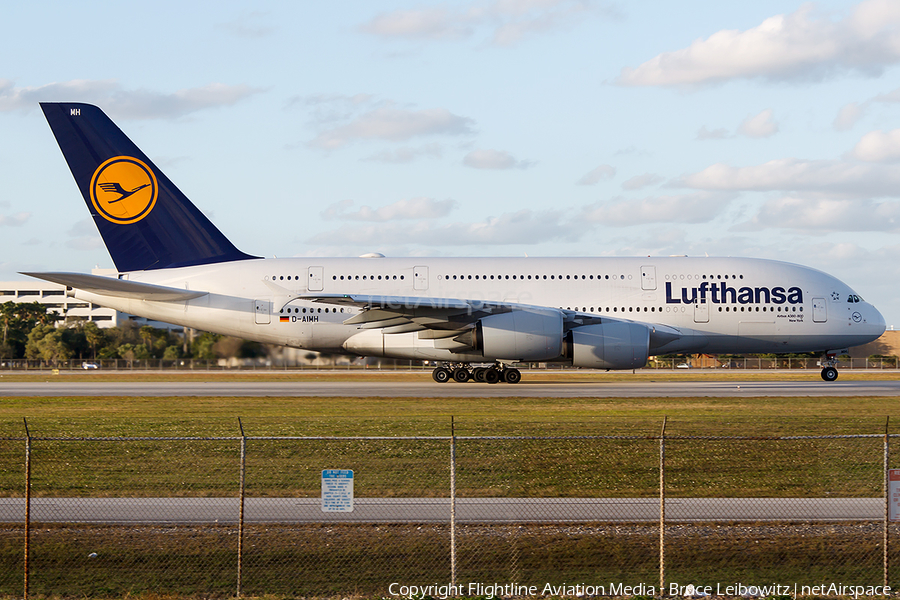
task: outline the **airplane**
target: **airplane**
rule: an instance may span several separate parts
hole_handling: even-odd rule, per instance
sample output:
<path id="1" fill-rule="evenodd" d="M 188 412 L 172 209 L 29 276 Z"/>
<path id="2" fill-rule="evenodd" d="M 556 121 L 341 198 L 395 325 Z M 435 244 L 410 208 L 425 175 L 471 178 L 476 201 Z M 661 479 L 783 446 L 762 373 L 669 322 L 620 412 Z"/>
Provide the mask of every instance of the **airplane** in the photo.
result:
<path id="1" fill-rule="evenodd" d="M 550 362 L 604 370 L 638 369 L 646 365 L 650 356 L 669 354 L 821 353 L 822 379 L 833 382 L 838 376 L 836 357 L 851 348 L 877 339 L 886 329 L 881 313 L 843 282 L 819 270 L 785 262 L 748 258 L 673 257 L 605 258 L 388 258 L 376 253 L 356 258 L 262 258 L 239 251 L 98 107 L 80 103 L 41 103 L 42 109 L 117 269 L 118 277 L 62 272 L 22 273 L 67 286 L 68 294 L 84 301 L 155 320 L 266 343 L 330 353 L 433 361 L 438 365 L 431 374 L 436 382 L 519 383 L 522 374 L 513 365 L 522 362 Z"/>

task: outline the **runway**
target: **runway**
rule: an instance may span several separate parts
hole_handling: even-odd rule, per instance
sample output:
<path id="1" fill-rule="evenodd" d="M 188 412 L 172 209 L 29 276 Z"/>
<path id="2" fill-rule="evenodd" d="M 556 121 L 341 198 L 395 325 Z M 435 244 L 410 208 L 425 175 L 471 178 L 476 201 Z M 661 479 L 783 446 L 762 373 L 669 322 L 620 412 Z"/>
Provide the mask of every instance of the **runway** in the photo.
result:
<path id="1" fill-rule="evenodd" d="M 0 397 L 83 397 L 87 396 L 164 397 L 414 397 L 440 398 L 473 397 L 496 398 L 508 397 L 553 398 L 604 397 L 621 398 L 656 397 L 767 397 L 780 396 L 801 397 L 830 396 L 853 397 L 900 397 L 900 381 L 864 380 L 825 382 L 820 380 L 800 381 L 645 381 L 528 383 L 525 377 L 520 384 L 438 383 L 430 381 L 417 382 L 363 381 L 229 381 L 211 377 L 209 381 L 161 382 L 86 382 L 82 381 L 4 382 L 0 378 Z"/>
<path id="2" fill-rule="evenodd" d="M 31 521 L 37 523 L 174 524 L 216 523 L 235 524 L 239 519 L 239 498 L 39 498 L 31 501 Z M 804 521 L 880 521 L 884 514 L 884 498 L 675 498 L 666 500 L 666 522 Z M 502 523 L 659 522 L 659 500 L 654 498 L 463 498 L 456 501 L 456 518 L 458 523 Z M 319 498 L 247 498 L 245 502 L 245 522 L 289 524 L 316 523 L 450 523 L 450 498 L 356 498 L 352 513 L 322 512 Z M 0 499 L 0 522 L 24 523 L 25 503 L 21 498 Z"/>

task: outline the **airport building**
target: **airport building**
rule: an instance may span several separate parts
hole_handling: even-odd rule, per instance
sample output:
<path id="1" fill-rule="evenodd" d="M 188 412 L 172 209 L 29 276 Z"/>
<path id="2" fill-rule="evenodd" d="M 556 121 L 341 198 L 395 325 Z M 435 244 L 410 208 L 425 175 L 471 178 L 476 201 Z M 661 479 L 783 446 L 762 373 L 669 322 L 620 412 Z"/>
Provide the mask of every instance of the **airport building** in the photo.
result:
<path id="1" fill-rule="evenodd" d="M 866 358 L 870 356 L 889 356 L 900 357 L 900 330 L 889 329 L 883 333 L 881 337 L 874 341 L 864 345 L 850 348 L 850 356 L 853 358 Z"/>

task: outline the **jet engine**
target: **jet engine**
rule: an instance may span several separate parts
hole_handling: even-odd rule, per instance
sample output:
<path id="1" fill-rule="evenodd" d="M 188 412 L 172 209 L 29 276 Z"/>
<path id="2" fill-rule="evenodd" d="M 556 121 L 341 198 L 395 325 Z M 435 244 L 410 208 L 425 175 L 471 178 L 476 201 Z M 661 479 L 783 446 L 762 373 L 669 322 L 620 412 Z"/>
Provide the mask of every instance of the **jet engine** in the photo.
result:
<path id="1" fill-rule="evenodd" d="M 519 310 L 487 316 L 479 320 L 474 328 L 454 338 L 454 340 L 482 353 L 485 358 L 490 360 L 497 359 L 520 361 L 541 361 L 557 359 L 562 353 L 563 345 L 563 315 L 559 310 L 534 308 Z"/>
<path id="2" fill-rule="evenodd" d="M 604 323 L 573 328 L 566 336 L 566 356 L 572 360 L 574 366 L 615 370 L 641 368 L 647 363 L 650 343 L 650 329 L 643 324 L 620 321 L 612 321 Z"/>

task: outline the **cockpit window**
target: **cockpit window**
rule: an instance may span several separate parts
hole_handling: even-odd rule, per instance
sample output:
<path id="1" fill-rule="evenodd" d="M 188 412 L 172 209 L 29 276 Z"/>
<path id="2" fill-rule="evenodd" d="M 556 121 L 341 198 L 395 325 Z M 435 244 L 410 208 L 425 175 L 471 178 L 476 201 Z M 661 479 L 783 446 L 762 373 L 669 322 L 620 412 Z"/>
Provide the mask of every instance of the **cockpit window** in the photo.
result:
<path id="1" fill-rule="evenodd" d="M 848 303 L 858 303 L 863 301 L 863 299 L 857 295 L 853 294 L 849 295 L 848 296 Z"/>

